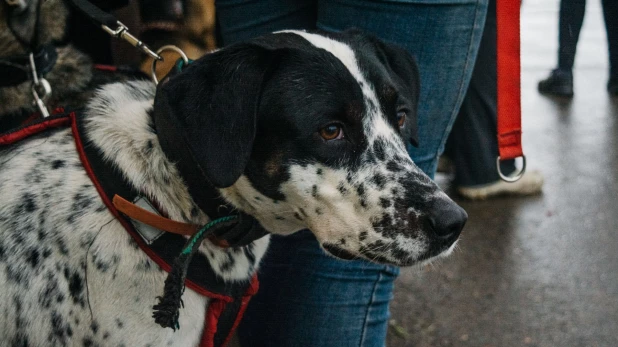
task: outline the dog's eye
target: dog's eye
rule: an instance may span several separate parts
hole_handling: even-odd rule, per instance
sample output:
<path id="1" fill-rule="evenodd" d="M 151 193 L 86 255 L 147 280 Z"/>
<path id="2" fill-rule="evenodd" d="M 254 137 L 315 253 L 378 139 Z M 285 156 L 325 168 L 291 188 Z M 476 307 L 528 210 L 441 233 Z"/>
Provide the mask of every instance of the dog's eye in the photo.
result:
<path id="1" fill-rule="evenodd" d="M 343 135 L 343 131 L 340 125 L 336 124 L 330 124 L 321 129 L 320 129 L 319 133 L 322 138 L 327 141 L 334 140 L 342 139 L 344 137 Z"/>
<path id="2" fill-rule="evenodd" d="M 397 114 L 397 122 L 400 128 L 404 126 L 406 119 L 406 112 L 404 111 L 399 111 Z"/>

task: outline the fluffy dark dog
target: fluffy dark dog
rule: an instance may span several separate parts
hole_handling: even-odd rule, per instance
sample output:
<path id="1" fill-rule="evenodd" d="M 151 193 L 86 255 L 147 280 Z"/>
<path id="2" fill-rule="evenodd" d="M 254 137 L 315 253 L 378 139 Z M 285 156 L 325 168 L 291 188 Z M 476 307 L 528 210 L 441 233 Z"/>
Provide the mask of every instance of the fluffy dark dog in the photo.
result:
<path id="1" fill-rule="evenodd" d="M 66 33 L 67 21 L 70 13 L 68 4 L 61 0 L 21 0 L 10 6 L 7 1 L 0 1 L 0 68 L 14 64 L 16 56 L 20 66 L 23 61 L 19 57 L 26 57 L 31 49 L 47 45 L 53 46 L 57 59 L 51 70 L 43 75 L 52 87 L 51 97 L 45 102 L 51 111 L 56 107 L 74 108 L 83 107 L 88 99 L 92 97 L 97 86 L 114 81 L 126 80 L 134 77 L 126 74 L 94 70 L 91 59 L 67 42 Z M 38 111 L 33 102 L 32 83 L 29 79 L 24 82 L 10 85 L 0 84 L 0 133 L 19 125 Z M 24 65 L 24 70 L 29 67 Z"/>
<path id="2" fill-rule="evenodd" d="M 415 139 L 419 77 L 415 63 L 407 52 L 355 31 L 338 34 L 314 34 L 294 31 L 277 33 L 225 48 L 202 58 L 156 88 L 149 81 L 108 84 L 92 99 L 85 113 L 86 135 L 108 163 L 120 172 L 135 190 L 155 201 L 171 219 L 203 225 L 210 219 L 196 205 L 186 183 L 187 174 L 202 176 L 203 186 L 213 186 L 232 206 L 256 218 L 270 233 L 289 234 L 308 227 L 325 250 L 338 258 L 358 258 L 398 265 L 411 265 L 451 252 L 466 219 L 465 212 L 447 197 L 408 157 L 405 143 Z M 195 346 L 202 335 L 206 299 L 189 289 L 184 293 L 179 332 L 157 326 L 151 318 L 155 297 L 161 294 L 165 273 L 155 265 L 105 207 L 80 162 L 69 129 L 45 132 L 0 151 L 0 313 L 0 340 L 9 345 L 32 346 L 86 345 L 115 346 Z M 229 283 L 251 279 L 268 245 L 268 236 L 243 247 L 223 249 L 205 240 L 199 249 L 219 276 Z M 183 171 L 169 159 L 172 151 L 184 151 L 194 165 Z M 183 134 L 179 143 L 170 143 L 170 131 Z M 165 118 L 174 128 L 162 126 Z"/>

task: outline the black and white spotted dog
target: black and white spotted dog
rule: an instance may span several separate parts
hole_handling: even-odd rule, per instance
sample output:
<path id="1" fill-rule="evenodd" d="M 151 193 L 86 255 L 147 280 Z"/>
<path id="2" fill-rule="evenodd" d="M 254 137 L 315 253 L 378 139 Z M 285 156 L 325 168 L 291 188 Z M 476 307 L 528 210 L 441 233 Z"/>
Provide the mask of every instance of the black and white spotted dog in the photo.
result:
<path id="1" fill-rule="evenodd" d="M 176 114 L 187 145 L 204 175 L 234 207 L 256 218 L 269 232 L 285 235 L 309 227 L 327 252 L 342 259 L 358 258 L 398 265 L 410 265 L 451 252 L 466 219 L 465 212 L 447 197 L 407 156 L 405 141 L 414 140 L 419 81 L 416 65 L 407 52 L 355 31 L 328 35 L 292 31 L 277 33 L 232 46 L 203 57 L 156 88 L 148 81 L 107 84 L 91 101 L 85 113 L 86 132 L 91 141 L 138 192 L 157 201 L 170 219 L 202 225 L 210 219 L 195 206 L 181 173 L 162 148 L 158 139 L 168 129 L 157 126 L 152 116 L 155 91 L 168 98 L 170 110 Z M 152 321 L 152 308 L 162 291 L 165 274 L 139 248 L 116 219 L 107 210 L 79 160 L 69 128 L 42 133 L 0 151 L 0 345 L 7 346 L 196 346 L 202 333 L 206 299 L 187 288 L 180 314 L 180 332 L 161 328 Z M 220 277 L 229 282 L 250 280 L 268 245 L 268 236 L 245 247 L 223 249 L 205 240 L 200 249 Z"/>

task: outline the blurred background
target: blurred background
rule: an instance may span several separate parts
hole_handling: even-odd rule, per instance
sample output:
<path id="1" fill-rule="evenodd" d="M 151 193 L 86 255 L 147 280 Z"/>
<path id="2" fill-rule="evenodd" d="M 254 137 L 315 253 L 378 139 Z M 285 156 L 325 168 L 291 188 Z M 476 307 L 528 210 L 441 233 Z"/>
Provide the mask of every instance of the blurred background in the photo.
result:
<path id="1" fill-rule="evenodd" d="M 544 96 L 538 93 L 537 84 L 556 66 L 559 0 L 524 0 L 522 7 L 522 71 L 523 143 L 529 169 L 539 169 L 545 177 L 544 194 L 533 197 L 507 197 L 475 202 L 457 199 L 470 216 L 456 252 L 450 257 L 422 268 L 402 269 L 402 274 L 397 281 L 390 325 L 388 346 L 397 346 L 618 346 L 618 98 L 610 98 L 606 89 L 608 74 L 607 42 L 600 0 L 587 0 L 586 14 L 578 46 L 574 71 L 575 96 L 570 100 Z M 449 179 L 443 175 L 436 179 L 449 191 Z"/>

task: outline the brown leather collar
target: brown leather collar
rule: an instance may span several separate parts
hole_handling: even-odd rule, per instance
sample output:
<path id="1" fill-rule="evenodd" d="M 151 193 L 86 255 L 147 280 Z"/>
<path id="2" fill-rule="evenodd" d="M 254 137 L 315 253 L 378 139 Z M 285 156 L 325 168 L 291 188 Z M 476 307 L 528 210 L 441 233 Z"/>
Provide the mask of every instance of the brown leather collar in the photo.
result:
<path id="1" fill-rule="evenodd" d="M 112 203 L 116 209 L 131 218 L 160 230 L 176 234 L 188 236 L 192 236 L 199 231 L 201 227 L 197 225 L 175 221 L 158 215 L 142 208 L 132 203 L 116 194 L 112 199 Z M 229 247 L 227 241 L 218 239 L 210 235 L 209 240 L 216 245 L 223 248 Z"/>

